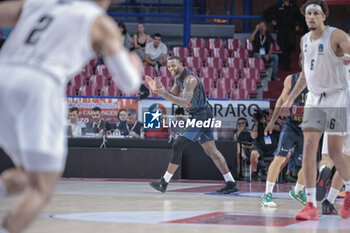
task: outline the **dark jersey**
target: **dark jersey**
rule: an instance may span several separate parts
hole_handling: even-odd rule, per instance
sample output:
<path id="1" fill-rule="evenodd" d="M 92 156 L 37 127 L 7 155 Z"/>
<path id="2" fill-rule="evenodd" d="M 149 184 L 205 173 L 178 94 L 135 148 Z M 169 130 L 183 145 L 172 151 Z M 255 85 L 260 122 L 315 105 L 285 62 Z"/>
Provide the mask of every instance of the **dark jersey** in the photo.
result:
<path id="1" fill-rule="evenodd" d="M 185 68 L 183 73 L 181 74 L 179 78 L 176 79 L 176 83 L 179 87 L 180 91 L 182 92 L 184 88 L 183 83 L 185 79 L 188 75 L 193 75 L 197 80 L 197 85 L 194 91 L 193 96 L 190 102 L 189 106 L 186 107 L 186 109 L 191 115 L 195 115 L 198 112 L 205 109 L 206 107 L 210 107 L 202 84 L 200 80 L 197 75 Z"/>
<path id="2" fill-rule="evenodd" d="M 308 90 L 306 87 L 298 96 L 295 100 L 291 108 L 290 109 L 291 115 L 285 119 L 286 123 L 287 123 L 296 130 L 302 132 L 300 125 L 302 123 L 304 108 L 307 96 Z M 299 76 L 299 73 L 295 73 L 297 74 L 293 74 L 291 89 L 292 90 L 294 88 Z"/>

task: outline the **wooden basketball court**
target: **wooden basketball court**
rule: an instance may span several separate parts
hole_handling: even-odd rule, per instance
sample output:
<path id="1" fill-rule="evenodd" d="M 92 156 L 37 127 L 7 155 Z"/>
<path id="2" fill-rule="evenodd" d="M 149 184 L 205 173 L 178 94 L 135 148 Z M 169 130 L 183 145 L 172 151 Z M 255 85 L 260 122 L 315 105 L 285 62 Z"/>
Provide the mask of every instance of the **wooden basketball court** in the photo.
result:
<path id="1" fill-rule="evenodd" d="M 292 184 L 278 184 L 275 188 L 275 198 L 279 208 L 271 209 L 261 208 L 260 198 L 265 189 L 265 182 L 239 182 L 241 191 L 233 195 L 217 195 L 214 191 L 223 186 L 223 182 L 202 181 L 198 182 L 186 181 L 173 182 L 169 184 L 167 193 L 163 194 L 154 190 L 148 185 L 148 181 L 140 180 L 76 180 L 66 179 L 59 182 L 51 201 L 34 223 L 27 229 L 26 233 L 97 233 L 101 232 L 126 233 L 151 233 L 155 232 L 172 233 L 196 232 L 205 233 L 213 232 L 218 233 L 242 232 L 246 233 L 265 232 L 271 233 L 280 232 L 350 232 L 350 219 L 345 220 L 337 216 L 321 216 L 319 221 L 294 221 L 294 215 L 302 209 L 302 205 L 289 197 L 288 192 Z M 4 216 L 18 197 L 0 200 L 0 218 Z M 339 210 L 342 200 L 338 199 L 335 206 Z M 322 208 L 320 202 L 318 208 Z"/>

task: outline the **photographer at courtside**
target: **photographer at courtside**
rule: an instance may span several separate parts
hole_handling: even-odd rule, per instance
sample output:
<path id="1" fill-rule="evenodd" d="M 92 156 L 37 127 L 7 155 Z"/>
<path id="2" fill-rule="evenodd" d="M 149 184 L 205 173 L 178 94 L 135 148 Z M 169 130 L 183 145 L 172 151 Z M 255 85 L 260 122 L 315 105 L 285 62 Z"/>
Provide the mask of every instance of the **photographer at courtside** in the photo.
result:
<path id="1" fill-rule="evenodd" d="M 272 157 L 275 150 L 277 146 L 279 137 L 279 133 L 282 127 L 278 122 L 276 122 L 272 134 L 265 136 L 264 131 L 266 127 L 270 121 L 273 113 L 272 109 L 264 109 L 266 110 L 257 109 L 254 115 L 254 125 L 252 129 L 251 136 L 254 140 L 254 147 L 251 153 L 250 159 L 252 170 L 252 181 L 258 181 L 259 179 L 257 168 L 258 168 L 258 159 L 262 160 L 266 157 Z"/>

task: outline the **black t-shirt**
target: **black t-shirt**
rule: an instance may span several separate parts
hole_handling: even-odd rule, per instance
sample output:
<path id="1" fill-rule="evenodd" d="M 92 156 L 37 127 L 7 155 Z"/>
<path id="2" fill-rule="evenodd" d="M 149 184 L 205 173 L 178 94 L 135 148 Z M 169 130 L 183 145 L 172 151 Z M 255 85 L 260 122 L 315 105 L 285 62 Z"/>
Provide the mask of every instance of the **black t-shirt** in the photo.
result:
<path id="1" fill-rule="evenodd" d="M 262 150 L 266 151 L 270 151 L 270 152 L 275 150 L 278 144 L 279 136 L 279 132 L 273 131 L 273 133 L 272 134 L 268 134 L 265 139 L 264 132 L 266 126 L 262 123 L 259 123 L 258 126 L 258 137 L 256 138 L 254 143 L 256 147 L 257 147 Z M 254 124 L 253 129 L 255 125 L 256 124 Z"/>
<path id="2" fill-rule="evenodd" d="M 89 122 L 86 127 L 85 131 L 87 132 L 94 133 L 99 133 L 102 129 L 105 133 L 106 132 L 112 129 L 111 125 L 107 121 L 101 120 L 101 122 L 98 126 L 93 124 L 93 122 Z"/>
<path id="3" fill-rule="evenodd" d="M 118 125 L 118 129 L 120 130 L 121 135 L 129 135 L 130 130 L 131 131 L 133 131 L 137 134 L 140 135 L 141 131 L 141 129 L 143 125 L 141 122 L 137 121 L 133 124 L 130 125 L 128 123 L 127 125 L 127 121 L 123 121 Z"/>
<path id="4" fill-rule="evenodd" d="M 243 131 L 238 135 L 237 140 L 238 142 L 243 144 L 244 145 L 248 145 L 248 146 L 253 144 L 254 143 L 254 139 L 251 138 L 251 133 L 247 131 Z"/>
<path id="5" fill-rule="evenodd" d="M 253 43 L 254 49 L 254 53 L 259 53 L 260 51 L 260 47 L 264 47 L 265 49 L 265 54 L 267 55 L 269 53 L 271 44 L 274 41 L 270 33 L 266 32 L 265 36 L 260 35 L 260 34 L 261 33 L 257 32 L 254 38 Z"/>

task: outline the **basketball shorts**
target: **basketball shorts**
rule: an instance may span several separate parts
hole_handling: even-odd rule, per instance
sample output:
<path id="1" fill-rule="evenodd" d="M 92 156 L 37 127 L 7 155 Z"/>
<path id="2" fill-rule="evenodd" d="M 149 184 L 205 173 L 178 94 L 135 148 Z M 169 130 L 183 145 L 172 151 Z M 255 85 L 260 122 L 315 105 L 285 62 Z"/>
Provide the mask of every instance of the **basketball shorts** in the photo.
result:
<path id="1" fill-rule="evenodd" d="M 310 92 L 308 93 L 307 100 L 305 105 L 304 112 L 303 121 L 301 125 L 304 131 L 307 130 L 312 130 L 325 131 L 333 135 L 346 135 L 349 130 L 348 116 L 349 106 L 349 90 L 340 90 L 333 93 L 328 93 L 320 95 L 316 95 Z"/>
<path id="2" fill-rule="evenodd" d="M 350 156 L 350 134 L 347 134 L 347 137 L 346 135 L 343 147 L 343 153 L 348 156 Z M 328 154 L 328 133 L 325 133 L 323 137 L 322 148 L 322 154 Z"/>
<path id="3" fill-rule="evenodd" d="M 294 153 L 292 153 L 292 156 L 296 156 L 298 157 L 303 151 L 303 136 L 302 132 L 299 132 L 296 130 L 286 122 L 283 126 L 283 127 L 280 133 L 278 145 L 276 150 L 273 155 L 279 155 L 285 157 L 289 154 L 288 153 L 294 150 Z"/>
<path id="4" fill-rule="evenodd" d="M 44 171 L 50 172 L 63 171 L 65 164 L 67 151 L 66 146 L 67 142 L 65 125 L 67 116 L 66 114 L 65 87 L 52 77 L 46 74 L 24 67 L 4 67 L 0 66 L 0 108 L 2 112 L 0 115 L 0 145 L 13 161 L 16 166 L 22 166 L 26 171 L 39 172 Z"/>

